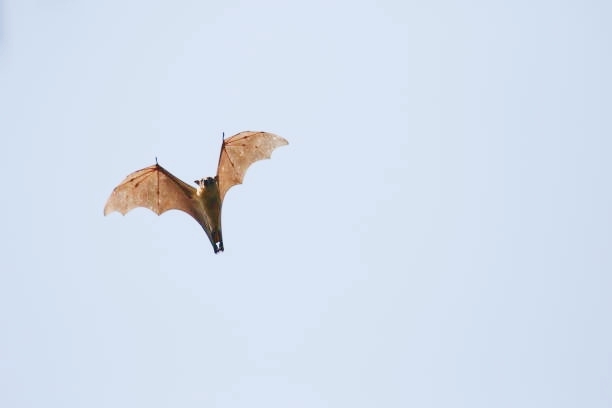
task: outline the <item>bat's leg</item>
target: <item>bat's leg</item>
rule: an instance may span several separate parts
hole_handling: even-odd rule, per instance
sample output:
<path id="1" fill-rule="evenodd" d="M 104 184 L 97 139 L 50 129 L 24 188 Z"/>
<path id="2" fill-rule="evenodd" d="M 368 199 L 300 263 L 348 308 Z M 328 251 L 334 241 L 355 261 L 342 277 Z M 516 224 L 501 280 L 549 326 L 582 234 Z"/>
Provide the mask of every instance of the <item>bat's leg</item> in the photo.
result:
<path id="1" fill-rule="evenodd" d="M 224 249 L 221 232 L 220 230 L 216 230 L 212 232 L 213 241 L 215 242 L 214 246 L 215 252 L 216 253 L 220 251 L 224 251 Z"/>
<path id="2" fill-rule="evenodd" d="M 219 249 L 220 251 L 224 251 L 224 249 L 222 235 L 221 229 L 219 227 L 218 234 L 218 239 Z"/>

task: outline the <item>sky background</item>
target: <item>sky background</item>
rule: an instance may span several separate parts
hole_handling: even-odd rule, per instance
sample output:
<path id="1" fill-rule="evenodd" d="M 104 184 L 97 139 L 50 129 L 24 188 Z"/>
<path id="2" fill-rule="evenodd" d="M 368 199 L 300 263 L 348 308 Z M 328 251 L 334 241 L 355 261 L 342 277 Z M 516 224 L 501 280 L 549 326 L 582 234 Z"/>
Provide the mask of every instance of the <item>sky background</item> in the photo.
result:
<path id="1" fill-rule="evenodd" d="M 610 188 L 612 141 L 612 3 L 608 1 L 240 1 L 152 1 L 0 0 L 0 165 L 2 170 L 0 271 L 0 407 L 612 407 L 612 194 Z M 215 174 L 222 131 L 229 135 L 245 130 L 264 130 L 284 136 L 291 143 L 250 168 L 244 184 L 229 191 L 223 209 L 225 252 L 215 256 L 204 232 L 188 215 L 174 211 L 159 217 L 145 209 L 103 217 L 103 207 L 112 189 L 133 171 L 158 162 L 187 182 Z"/>

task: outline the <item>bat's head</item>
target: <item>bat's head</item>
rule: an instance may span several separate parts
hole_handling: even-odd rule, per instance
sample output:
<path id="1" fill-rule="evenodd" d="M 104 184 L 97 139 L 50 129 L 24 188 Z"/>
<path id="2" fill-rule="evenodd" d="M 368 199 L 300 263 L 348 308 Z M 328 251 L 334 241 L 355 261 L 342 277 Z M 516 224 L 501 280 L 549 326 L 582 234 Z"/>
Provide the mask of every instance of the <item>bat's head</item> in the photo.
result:
<path id="1" fill-rule="evenodd" d="M 193 181 L 198 185 L 200 189 L 204 189 L 212 185 L 216 182 L 215 178 L 211 177 L 206 177 L 208 178 L 203 178 L 199 180 L 198 180 Z"/>

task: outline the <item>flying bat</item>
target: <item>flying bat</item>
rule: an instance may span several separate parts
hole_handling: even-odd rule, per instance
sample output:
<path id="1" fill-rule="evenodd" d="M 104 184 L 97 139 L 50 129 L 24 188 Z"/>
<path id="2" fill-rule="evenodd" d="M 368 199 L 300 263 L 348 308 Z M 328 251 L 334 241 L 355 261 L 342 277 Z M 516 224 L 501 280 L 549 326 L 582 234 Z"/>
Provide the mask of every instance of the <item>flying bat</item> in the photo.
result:
<path id="1" fill-rule="evenodd" d="M 286 139 L 271 133 L 263 132 L 245 131 L 223 140 L 221 148 L 217 172 L 217 176 L 204 178 L 195 181 L 197 189 L 179 179 L 157 163 L 151 166 L 131 173 L 112 192 L 104 208 L 104 216 L 116 210 L 124 215 L 132 209 L 138 207 L 148 208 L 159 215 L 171 209 L 181 210 L 193 217 L 205 231 L 216 253 L 224 250 L 221 225 L 221 212 L 223 200 L 228 190 L 234 185 L 241 184 L 248 167 L 256 161 L 270 158 L 274 149 L 288 144 Z"/>

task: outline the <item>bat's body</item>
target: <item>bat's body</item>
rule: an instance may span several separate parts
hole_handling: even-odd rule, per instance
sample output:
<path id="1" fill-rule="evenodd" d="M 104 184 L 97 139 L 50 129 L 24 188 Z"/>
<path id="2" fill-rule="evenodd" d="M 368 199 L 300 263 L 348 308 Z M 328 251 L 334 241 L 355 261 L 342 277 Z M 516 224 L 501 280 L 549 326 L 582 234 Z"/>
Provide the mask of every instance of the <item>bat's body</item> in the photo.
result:
<path id="1" fill-rule="evenodd" d="M 125 215 L 130 210 L 137 207 L 146 207 L 160 215 L 169 209 L 178 209 L 191 215 L 202 227 L 209 238 L 215 252 L 224 251 L 221 224 L 221 209 L 225 194 L 233 185 L 241 184 L 246 171 L 253 162 L 270 157 L 273 150 L 277 147 L 289 144 L 286 140 L 273 134 L 264 132 L 242 132 L 223 141 L 216 178 L 209 177 L 194 181 L 199 186 L 195 188 L 180 180 L 158 164 L 139 170 L 131 174 L 118 186 L 114 189 L 104 208 L 104 214 L 117 211 Z"/>
<path id="2" fill-rule="evenodd" d="M 222 237 L 221 220 L 221 206 L 222 202 L 220 196 L 217 179 L 209 178 L 195 182 L 199 185 L 196 191 L 196 195 L 199 202 L 203 209 L 202 213 L 205 215 L 205 222 L 209 227 L 204 229 L 210 240 L 216 253 L 224 250 Z"/>

